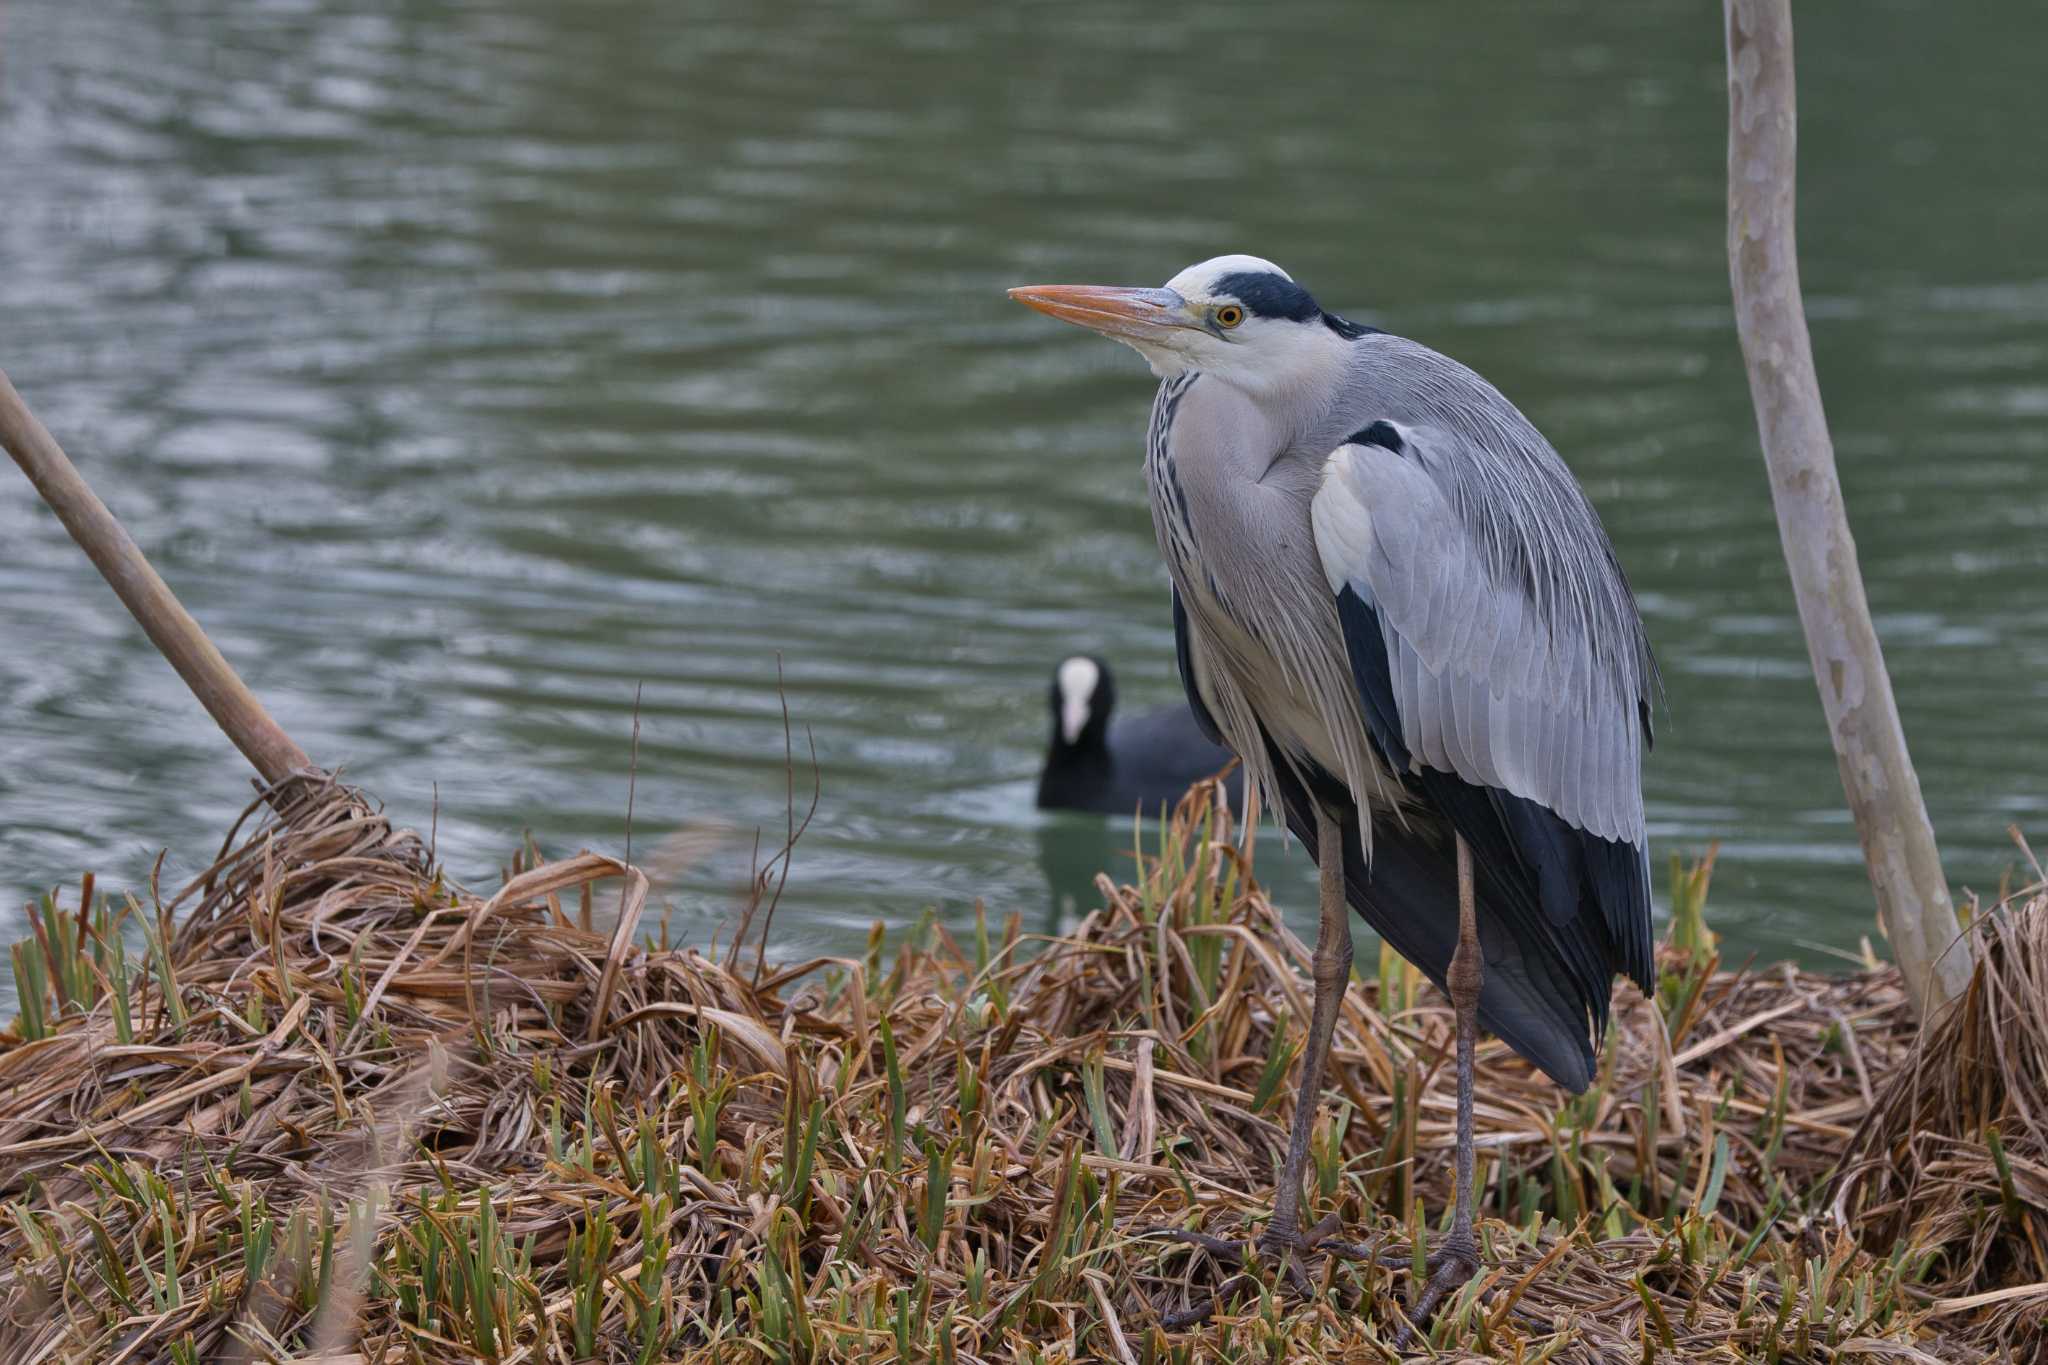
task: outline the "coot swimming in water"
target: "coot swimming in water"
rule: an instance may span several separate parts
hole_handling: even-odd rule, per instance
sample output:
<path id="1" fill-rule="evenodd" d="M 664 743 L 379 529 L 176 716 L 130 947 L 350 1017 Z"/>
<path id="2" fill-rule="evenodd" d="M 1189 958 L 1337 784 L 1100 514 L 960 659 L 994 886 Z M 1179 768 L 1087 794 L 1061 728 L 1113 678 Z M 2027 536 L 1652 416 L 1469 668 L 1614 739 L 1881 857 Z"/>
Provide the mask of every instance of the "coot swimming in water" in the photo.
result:
<path id="1" fill-rule="evenodd" d="M 1116 692 L 1110 668 L 1099 656 L 1075 655 L 1063 660 L 1054 671 L 1050 691 L 1051 735 L 1037 796 L 1038 807 L 1124 814 L 1172 805 L 1195 783 L 1234 763 L 1234 754 L 1205 737 L 1187 704 L 1162 707 L 1131 716 L 1112 718 Z M 1233 805 L 1241 803 L 1242 771 L 1234 766 L 1226 781 Z"/>

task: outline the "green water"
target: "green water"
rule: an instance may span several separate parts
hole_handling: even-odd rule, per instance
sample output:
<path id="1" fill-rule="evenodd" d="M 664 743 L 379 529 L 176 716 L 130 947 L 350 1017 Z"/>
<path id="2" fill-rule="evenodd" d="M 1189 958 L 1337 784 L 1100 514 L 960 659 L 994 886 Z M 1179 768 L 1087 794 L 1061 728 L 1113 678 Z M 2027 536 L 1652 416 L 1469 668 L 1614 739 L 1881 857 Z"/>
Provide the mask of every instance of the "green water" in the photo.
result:
<path id="1" fill-rule="evenodd" d="M 529 826 L 553 852 L 623 840 L 634 690 L 642 685 L 635 854 L 690 826 L 732 831 L 712 855 L 665 872 L 674 934 L 702 941 L 730 924 L 758 827 L 780 831 L 786 806 L 780 668 L 806 804 L 814 740 L 820 797 L 776 925 L 782 955 L 850 947 L 871 919 L 1020 911 L 1035 928 L 1129 833 L 1031 810 L 1046 673 L 1071 648 L 1107 653 L 1134 702 L 1177 699 L 1164 589 L 1137 470 L 1151 381 L 1131 354 L 1008 304 L 1003 286 L 1040 281 L 1160 282 L 1190 261 L 1234 249 L 1278 259 L 1337 310 L 1423 339 L 1488 373 L 1549 432 L 1597 501 L 1641 596 L 1670 692 L 1647 783 L 1654 856 L 1723 844 L 1712 910 L 1737 951 L 1806 956 L 1872 931 L 1872 913 L 1783 573 L 1726 298 L 1718 5 L 892 4 L 13 3 L 0 18 L 0 361 L 289 731 L 435 837 L 458 874 L 486 878 Z M 1930 2 L 1801 5 L 1803 270 L 1864 570 L 1927 797 L 1957 884 L 1990 891 L 2015 858 L 2003 830 L 2017 820 L 2048 843 L 2048 493 L 2048 127 L 2039 77 L 2048 9 Z M 248 788 L 239 764 L 21 480 L 0 470 L 0 885 L 6 908 L 87 868 L 130 884 L 168 844 L 168 880 L 204 864 Z M 1266 869 L 1296 906 L 1313 892 L 1299 858 Z"/>

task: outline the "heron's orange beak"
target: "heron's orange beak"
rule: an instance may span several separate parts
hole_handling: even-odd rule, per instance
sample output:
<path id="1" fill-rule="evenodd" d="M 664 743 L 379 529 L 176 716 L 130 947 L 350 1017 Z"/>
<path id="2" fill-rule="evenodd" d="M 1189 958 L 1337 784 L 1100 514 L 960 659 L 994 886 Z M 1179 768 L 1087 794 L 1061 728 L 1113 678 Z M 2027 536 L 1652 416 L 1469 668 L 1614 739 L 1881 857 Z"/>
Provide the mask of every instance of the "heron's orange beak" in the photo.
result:
<path id="1" fill-rule="evenodd" d="M 1118 339 L 1140 341 L 1160 338 L 1174 330 L 1194 325 L 1188 314 L 1184 300 L 1173 290 L 1103 286 L 1046 285 L 1012 288 L 1008 296 L 1038 311 Z"/>

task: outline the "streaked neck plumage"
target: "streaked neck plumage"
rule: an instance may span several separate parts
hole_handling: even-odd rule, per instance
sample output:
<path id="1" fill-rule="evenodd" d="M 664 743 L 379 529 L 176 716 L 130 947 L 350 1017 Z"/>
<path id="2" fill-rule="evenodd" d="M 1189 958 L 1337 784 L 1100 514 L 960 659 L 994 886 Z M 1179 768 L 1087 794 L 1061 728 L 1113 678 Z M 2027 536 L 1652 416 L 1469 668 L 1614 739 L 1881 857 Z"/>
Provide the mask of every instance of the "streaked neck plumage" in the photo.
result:
<path id="1" fill-rule="evenodd" d="M 1253 393 L 1212 373 L 1184 373 L 1161 384 L 1147 438 L 1147 480 L 1158 539 L 1187 617 L 1202 695 L 1229 742 L 1270 804 L 1278 798 L 1265 741 L 1269 736 L 1287 761 L 1310 760 L 1344 781 L 1363 806 L 1377 803 L 1388 787 L 1368 746 L 1342 652 L 1341 637 L 1314 544 L 1311 509 L 1323 462 L 1340 437 L 1324 442 L 1320 433 L 1334 421 L 1333 396 L 1359 393 L 1346 376 L 1355 359 L 1348 344 L 1324 363 L 1337 371 L 1318 392 L 1303 384 Z"/>

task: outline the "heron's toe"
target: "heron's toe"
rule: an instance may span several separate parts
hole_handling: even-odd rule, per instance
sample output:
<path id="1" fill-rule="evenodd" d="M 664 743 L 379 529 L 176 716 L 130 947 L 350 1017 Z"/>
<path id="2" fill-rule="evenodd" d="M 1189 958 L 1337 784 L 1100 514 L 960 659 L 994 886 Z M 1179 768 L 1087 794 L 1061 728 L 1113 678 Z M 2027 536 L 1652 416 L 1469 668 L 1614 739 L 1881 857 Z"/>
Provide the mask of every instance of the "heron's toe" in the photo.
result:
<path id="1" fill-rule="evenodd" d="M 1369 1243 L 1355 1243 L 1332 1236 L 1344 1225 L 1334 1213 L 1307 1229 L 1289 1233 L 1270 1225 L 1252 1242 L 1227 1239 L 1184 1228 L 1158 1228 L 1150 1234 L 1200 1249 L 1220 1265 L 1238 1271 L 1219 1285 L 1209 1297 L 1179 1310 L 1162 1313 L 1160 1322 L 1168 1330 L 1179 1330 L 1205 1322 L 1219 1306 L 1257 1285 L 1258 1278 L 1250 1272 L 1254 1260 L 1274 1269 L 1294 1292 L 1305 1299 L 1314 1297 L 1317 1288 L 1305 1269 L 1310 1258 L 1319 1256 L 1351 1261 L 1374 1260 L 1378 1250 Z"/>
<path id="2" fill-rule="evenodd" d="M 1453 1230 L 1424 1261 L 1430 1275 L 1406 1314 L 1408 1321 L 1396 1342 L 1396 1349 L 1405 1349 L 1419 1330 L 1425 1326 L 1440 1303 L 1468 1283 L 1478 1272 L 1481 1262 L 1477 1244 L 1469 1232 Z M 1404 1259 L 1392 1264 L 1407 1264 Z M 1391 1263 L 1383 1257 L 1381 1264 Z"/>

